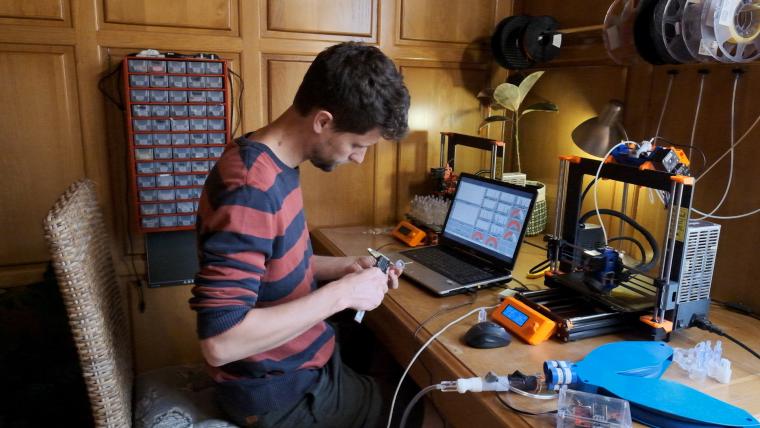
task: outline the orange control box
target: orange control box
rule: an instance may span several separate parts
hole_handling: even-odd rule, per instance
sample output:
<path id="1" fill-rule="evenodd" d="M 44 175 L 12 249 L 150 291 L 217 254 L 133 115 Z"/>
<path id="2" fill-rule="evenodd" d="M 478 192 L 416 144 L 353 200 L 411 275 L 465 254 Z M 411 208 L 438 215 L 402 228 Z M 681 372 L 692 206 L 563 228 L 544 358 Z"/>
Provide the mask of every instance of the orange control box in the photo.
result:
<path id="1" fill-rule="evenodd" d="M 408 246 L 413 247 L 420 245 L 427 234 L 407 221 L 401 221 L 394 229 L 391 235 L 407 244 Z"/>
<path id="2" fill-rule="evenodd" d="M 529 306 L 525 303 L 513 297 L 507 297 L 491 315 L 494 321 L 505 327 L 509 331 L 518 336 L 530 344 L 535 345 L 539 344 L 551 337 L 556 330 L 557 324 L 553 321 Z"/>

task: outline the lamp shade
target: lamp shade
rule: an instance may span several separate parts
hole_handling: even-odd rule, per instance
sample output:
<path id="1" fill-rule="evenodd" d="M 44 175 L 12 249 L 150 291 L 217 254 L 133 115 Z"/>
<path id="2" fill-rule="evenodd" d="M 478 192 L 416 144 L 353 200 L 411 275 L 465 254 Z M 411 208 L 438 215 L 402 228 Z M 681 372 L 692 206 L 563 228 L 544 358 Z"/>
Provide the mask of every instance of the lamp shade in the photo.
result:
<path id="1" fill-rule="evenodd" d="M 625 131 L 619 119 L 623 104 L 619 101 L 611 100 L 602 111 L 599 116 L 586 120 L 574 129 L 571 135 L 574 142 L 580 149 L 587 153 L 597 157 L 603 157 L 611 148 L 622 140 L 626 135 Z"/>

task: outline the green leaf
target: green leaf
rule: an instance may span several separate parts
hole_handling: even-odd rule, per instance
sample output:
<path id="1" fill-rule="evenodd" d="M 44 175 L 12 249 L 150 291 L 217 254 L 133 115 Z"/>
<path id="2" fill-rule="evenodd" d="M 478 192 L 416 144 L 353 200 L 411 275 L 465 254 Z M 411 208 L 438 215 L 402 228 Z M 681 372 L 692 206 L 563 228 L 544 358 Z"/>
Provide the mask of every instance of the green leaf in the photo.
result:
<path id="1" fill-rule="evenodd" d="M 495 116 L 490 116 L 484 119 L 480 124 L 478 129 L 481 129 L 489 124 L 489 123 L 507 121 L 511 121 L 511 119 L 506 117 L 507 116 L 499 115 L 493 115 Z"/>
<path id="2" fill-rule="evenodd" d="M 501 83 L 495 90 L 493 95 L 495 100 L 500 104 L 511 111 L 515 111 L 518 109 L 520 101 L 520 91 L 518 87 L 509 83 Z"/>
<path id="3" fill-rule="evenodd" d="M 527 107 L 521 112 L 520 117 L 528 113 L 533 112 L 558 112 L 558 107 L 554 104 L 550 102 L 542 102 L 540 103 L 533 104 Z"/>
<path id="4" fill-rule="evenodd" d="M 537 71 L 527 76 L 519 85 L 519 100 L 516 106 L 519 106 L 540 77 L 543 75 L 544 71 Z"/>

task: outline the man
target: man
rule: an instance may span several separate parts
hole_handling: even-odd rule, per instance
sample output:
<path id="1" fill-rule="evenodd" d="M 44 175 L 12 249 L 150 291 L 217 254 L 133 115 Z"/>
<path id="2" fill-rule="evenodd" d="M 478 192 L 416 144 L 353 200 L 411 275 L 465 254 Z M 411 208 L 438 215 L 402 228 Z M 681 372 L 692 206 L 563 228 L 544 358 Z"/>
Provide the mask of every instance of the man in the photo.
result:
<path id="1" fill-rule="evenodd" d="M 197 311 L 198 329 L 202 352 L 218 385 L 220 404 L 240 426 L 318 426 L 343 427 L 378 426 L 387 421 L 381 410 L 387 405 L 375 382 L 343 365 L 335 348 L 335 335 L 324 319 L 345 309 L 371 310 L 379 306 L 388 288 L 397 288 L 399 271 L 392 269 L 387 276 L 375 267 L 373 257 L 323 257 L 313 255 L 303 210 L 297 165 L 307 161 L 327 172 L 346 162 L 362 163 L 366 151 L 380 139 L 399 140 L 407 132 L 408 92 L 392 61 L 376 48 L 355 43 L 345 43 L 331 47 L 319 54 L 307 72 L 291 106 L 271 124 L 240 139 L 229 146 L 208 177 L 200 203 L 198 221 L 200 271 L 196 277 L 191 307 Z M 328 282 L 317 289 L 316 282 Z"/>

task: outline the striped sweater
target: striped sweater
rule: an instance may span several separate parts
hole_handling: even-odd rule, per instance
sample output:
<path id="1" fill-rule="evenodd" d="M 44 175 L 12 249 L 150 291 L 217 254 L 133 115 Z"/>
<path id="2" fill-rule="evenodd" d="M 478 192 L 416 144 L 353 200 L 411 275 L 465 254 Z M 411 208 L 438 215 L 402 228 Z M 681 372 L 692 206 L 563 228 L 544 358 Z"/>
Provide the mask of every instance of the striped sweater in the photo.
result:
<path id="1" fill-rule="evenodd" d="M 195 279 L 190 305 L 197 313 L 197 331 L 200 339 L 205 339 L 220 334 L 241 322 L 249 310 L 277 305 L 306 295 L 316 288 L 312 263 L 312 250 L 304 214 L 298 169 L 291 168 L 280 161 L 266 145 L 241 137 L 226 150 L 211 172 L 205 184 L 199 206 L 197 224 L 200 270 Z M 334 331 L 324 322 L 320 322 L 292 340 L 272 349 L 217 368 L 209 367 L 223 397 L 253 415 L 297 401 L 316 382 L 318 371 L 331 357 L 335 346 Z"/>

